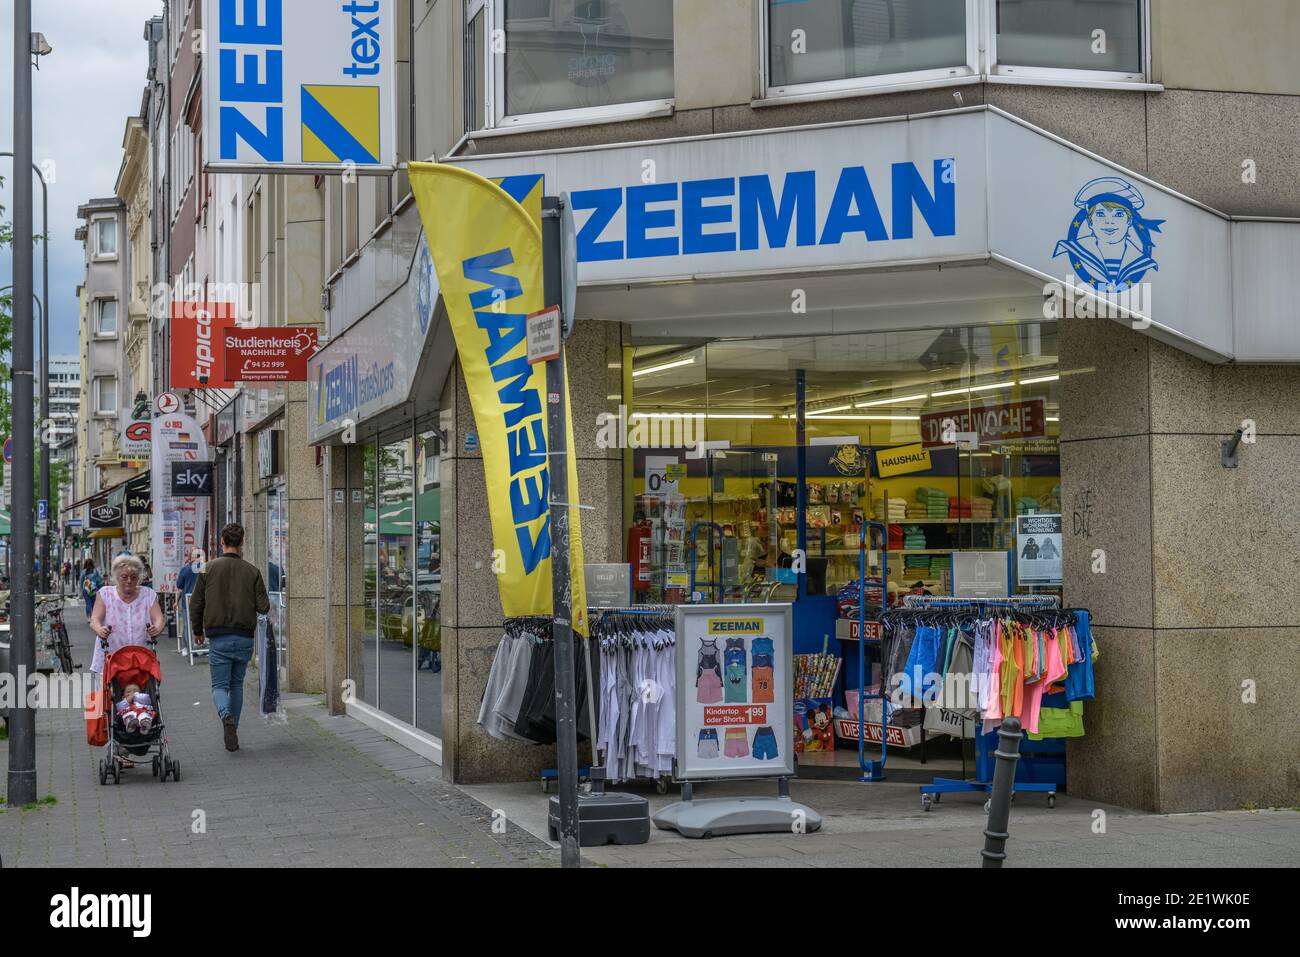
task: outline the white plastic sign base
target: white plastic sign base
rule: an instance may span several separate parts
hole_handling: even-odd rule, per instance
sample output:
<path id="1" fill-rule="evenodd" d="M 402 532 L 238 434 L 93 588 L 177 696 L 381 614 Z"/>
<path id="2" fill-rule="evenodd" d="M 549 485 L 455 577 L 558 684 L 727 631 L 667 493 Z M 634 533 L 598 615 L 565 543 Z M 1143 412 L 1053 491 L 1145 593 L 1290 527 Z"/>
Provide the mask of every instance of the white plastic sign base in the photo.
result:
<path id="1" fill-rule="evenodd" d="M 799 834 L 816 832 L 822 825 L 822 815 L 807 806 L 783 797 L 725 798 L 685 801 L 671 804 L 653 816 L 655 827 L 664 830 L 676 830 L 687 838 L 709 838 L 717 836 L 756 833 L 780 833 Z"/>

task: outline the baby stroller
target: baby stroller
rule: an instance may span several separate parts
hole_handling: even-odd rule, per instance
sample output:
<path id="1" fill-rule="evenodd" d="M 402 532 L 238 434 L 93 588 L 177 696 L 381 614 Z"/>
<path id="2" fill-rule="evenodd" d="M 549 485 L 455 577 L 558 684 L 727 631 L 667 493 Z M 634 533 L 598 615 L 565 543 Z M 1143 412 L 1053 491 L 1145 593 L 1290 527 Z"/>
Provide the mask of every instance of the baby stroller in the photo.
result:
<path id="1" fill-rule="evenodd" d="M 136 645 L 123 646 L 110 653 L 105 640 L 104 680 L 108 725 L 107 753 L 99 762 L 98 770 L 100 785 L 107 784 L 110 776 L 115 784 L 120 784 L 123 768 L 133 766 L 136 759 L 152 754 L 153 776 L 164 784 L 169 775 L 177 782 L 181 781 L 180 763 L 169 757 L 161 704 L 160 686 L 162 679 L 160 665 L 155 653 L 156 641 L 150 641 L 148 647 Z M 116 703 L 123 697 L 124 689 L 133 683 L 150 696 L 157 718 L 148 731 L 128 730 L 116 708 Z"/>

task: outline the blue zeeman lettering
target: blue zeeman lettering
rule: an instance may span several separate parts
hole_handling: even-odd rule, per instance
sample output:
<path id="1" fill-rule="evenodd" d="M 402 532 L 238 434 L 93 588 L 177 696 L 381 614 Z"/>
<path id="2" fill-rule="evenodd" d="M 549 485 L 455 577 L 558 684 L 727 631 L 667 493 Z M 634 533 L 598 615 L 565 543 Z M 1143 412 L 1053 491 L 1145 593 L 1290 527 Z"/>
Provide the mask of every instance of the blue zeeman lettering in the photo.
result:
<path id="1" fill-rule="evenodd" d="M 951 173 L 952 158 L 934 160 L 932 190 L 913 162 L 892 163 L 890 182 L 891 237 L 864 166 L 842 167 L 818 236 L 819 216 L 816 170 L 786 172 L 778 196 L 771 177 L 762 174 L 728 178 L 716 178 L 577 191 L 570 196 L 574 211 L 591 211 L 577 231 L 577 259 L 581 263 L 785 248 L 793 241 L 796 246 L 838 245 L 857 232 L 869 242 L 914 239 L 917 210 L 934 237 L 956 236 L 956 188 Z M 604 238 L 623 211 L 623 238 Z M 735 222 L 736 231 L 705 229 Z"/>
<path id="2" fill-rule="evenodd" d="M 838 245 L 846 233 L 862 232 L 868 241 L 881 241 L 889 238 L 867 176 L 866 170 L 861 166 L 844 168 L 841 173 L 820 240 L 820 245 Z"/>
<path id="3" fill-rule="evenodd" d="M 620 260 L 624 258 L 624 244 L 620 241 L 599 241 L 600 235 L 613 220 L 621 207 L 623 191 L 620 187 L 572 192 L 569 198 L 574 211 L 590 209 L 594 210 L 576 236 L 577 257 L 579 261 L 590 262 Z"/>
<path id="4" fill-rule="evenodd" d="M 277 48 L 283 44 L 283 0 L 220 0 L 218 16 L 218 79 L 216 97 L 218 102 L 219 154 L 222 160 L 238 160 L 240 139 L 265 162 L 284 162 L 284 115 L 283 104 L 283 50 Z M 263 110 L 262 125 L 232 103 L 267 104 Z M 232 46 L 255 46 L 268 48 L 257 52 L 242 52 L 243 80 L 238 77 L 239 54 Z M 259 57 L 265 56 L 265 75 L 260 80 Z M 258 20 L 259 7 L 263 7 L 266 19 Z"/>
<path id="5" fill-rule="evenodd" d="M 773 195 L 771 179 L 765 175 L 741 177 L 739 197 L 740 248 L 746 250 L 759 249 L 759 225 L 760 217 L 768 248 L 784 248 L 787 244 L 792 223 L 796 225 L 796 243 L 800 246 L 816 246 L 816 186 L 815 171 L 807 170 L 786 173 L 779 209 Z"/>
<path id="6" fill-rule="evenodd" d="M 679 244 L 676 236 L 660 237 L 650 237 L 646 234 L 651 229 L 670 228 L 675 225 L 676 216 L 674 208 L 651 210 L 647 208 L 651 203 L 674 201 L 678 196 L 678 183 L 665 183 L 631 187 L 627 189 L 627 255 L 629 259 L 674 256 L 678 254 Z"/>
<path id="7" fill-rule="evenodd" d="M 520 350 L 526 339 L 526 319 L 523 314 L 492 312 L 492 306 L 525 294 L 520 279 L 501 270 L 515 262 L 509 248 L 466 259 L 461 266 L 466 280 L 485 286 L 468 295 L 478 328 L 488 337 L 484 351 L 503 410 L 510 478 L 509 497 L 512 519 L 525 573 L 530 575 L 542 561 L 550 557 L 549 516 L 549 470 L 541 394 L 535 375 L 537 370 Z M 535 536 L 528 526 L 542 518 L 546 518 Z"/>
<path id="8" fill-rule="evenodd" d="M 710 179 L 682 183 L 682 254 L 734 252 L 736 248 L 736 234 L 732 232 L 703 233 L 704 225 L 728 223 L 732 221 L 732 207 L 728 205 L 703 205 L 706 198 L 729 197 L 735 195 L 736 183 L 734 179 Z"/>
<path id="9" fill-rule="evenodd" d="M 265 0 L 266 21 L 258 21 L 259 0 L 220 0 L 219 13 L 219 41 L 223 44 L 240 44 L 270 46 L 280 46 L 283 42 L 283 31 L 282 0 Z M 236 19 L 236 12 L 242 8 L 242 22 Z"/>
<path id="10" fill-rule="evenodd" d="M 913 206 L 914 202 L 934 237 L 956 235 L 955 182 L 950 175 L 945 181 L 945 165 L 956 161 L 939 159 L 933 162 L 934 193 L 930 193 L 915 165 L 911 163 L 895 163 L 891 169 L 893 239 L 913 239 Z"/>

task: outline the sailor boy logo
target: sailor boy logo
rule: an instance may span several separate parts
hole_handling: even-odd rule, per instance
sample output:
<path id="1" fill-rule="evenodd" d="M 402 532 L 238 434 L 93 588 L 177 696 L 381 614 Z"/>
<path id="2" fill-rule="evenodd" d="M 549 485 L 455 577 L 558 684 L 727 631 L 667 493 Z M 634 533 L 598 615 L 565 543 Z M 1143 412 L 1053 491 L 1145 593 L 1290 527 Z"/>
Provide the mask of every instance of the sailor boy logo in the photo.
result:
<path id="1" fill-rule="evenodd" d="M 427 334 L 436 299 L 439 291 L 430 250 L 426 238 L 422 236 L 416 260 L 416 308 L 418 325 L 421 335 Z"/>
<path id="2" fill-rule="evenodd" d="M 1145 200 L 1136 187 L 1116 175 L 1091 180 L 1081 188 L 1073 201 L 1078 210 L 1071 223 L 1066 239 L 1057 243 L 1052 257 L 1067 255 L 1071 266 L 1080 280 L 1096 291 L 1110 293 L 1126 291 L 1141 281 L 1148 270 L 1158 270 L 1158 263 L 1151 257 L 1155 245 L 1151 234 L 1159 232 L 1163 220 L 1144 219 L 1140 214 Z"/>

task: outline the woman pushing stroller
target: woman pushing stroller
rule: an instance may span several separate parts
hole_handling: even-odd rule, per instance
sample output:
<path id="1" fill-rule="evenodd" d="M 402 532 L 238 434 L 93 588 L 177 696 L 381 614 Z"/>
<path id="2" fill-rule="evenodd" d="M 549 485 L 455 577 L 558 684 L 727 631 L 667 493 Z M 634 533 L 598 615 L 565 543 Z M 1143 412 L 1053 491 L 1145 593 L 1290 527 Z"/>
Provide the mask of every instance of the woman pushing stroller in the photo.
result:
<path id="1" fill-rule="evenodd" d="M 165 629 L 165 620 L 153 589 L 139 585 L 145 568 L 136 556 L 123 554 L 114 559 L 111 568 L 112 585 L 101 588 L 96 595 L 90 625 L 97 638 L 91 670 L 99 675 L 101 702 L 112 702 L 106 735 L 96 731 L 91 743 L 107 743 L 107 752 L 99 764 L 99 783 L 120 783 L 122 769 L 135 766 L 133 759 L 152 755 L 154 776 L 164 783 L 168 776 L 180 781 L 179 763 L 170 759 L 160 714 L 161 671 L 153 647 L 155 638 Z"/>
<path id="2" fill-rule="evenodd" d="M 154 589 L 140 585 L 144 572 L 143 562 L 135 555 L 121 554 L 112 561 L 109 579 L 114 583 L 99 589 L 95 596 L 91 617 L 91 629 L 100 641 L 95 642 L 91 671 L 102 675 L 105 650 L 111 652 L 128 645 L 145 646 L 149 640 L 161 634 L 167 625 Z"/>

